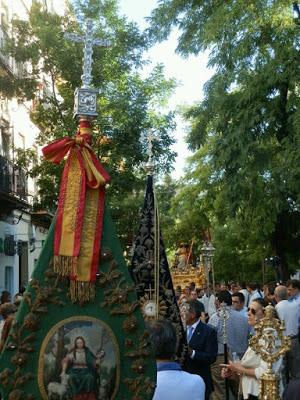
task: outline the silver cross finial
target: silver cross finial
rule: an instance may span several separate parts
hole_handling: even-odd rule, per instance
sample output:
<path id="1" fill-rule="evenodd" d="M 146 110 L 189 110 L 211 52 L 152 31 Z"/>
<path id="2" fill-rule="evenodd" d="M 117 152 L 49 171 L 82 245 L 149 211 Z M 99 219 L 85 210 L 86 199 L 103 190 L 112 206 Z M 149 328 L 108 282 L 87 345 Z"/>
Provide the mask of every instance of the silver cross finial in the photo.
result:
<path id="1" fill-rule="evenodd" d="M 90 19 L 86 19 L 86 27 L 85 36 L 78 35 L 74 33 L 65 33 L 65 37 L 75 42 L 83 42 L 84 44 L 83 66 L 82 83 L 82 87 L 75 90 L 74 111 L 74 117 L 78 118 L 83 117 L 87 117 L 91 119 L 97 117 L 97 98 L 98 90 L 91 87 L 92 75 L 92 65 L 93 45 L 96 45 L 104 47 L 109 47 L 110 43 L 109 41 L 93 38 L 94 28 L 93 21 Z"/>
<path id="2" fill-rule="evenodd" d="M 154 163 L 152 158 L 153 156 L 153 150 L 152 152 L 153 146 L 153 142 L 155 138 L 155 136 L 152 131 L 149 131 L 146 137 L 148 144 L 147 150 L 148 160 L 145 166 L 145 170 L 148 175 L 152 175 L 154 170 Z"/>
<path id="3" fill-rule="evenodd" d="M 222 321 L 223 333 L 223 344 L 227 344 L 227 339 L 228 341 L 227 334 L 227 321 L 229 318 L 229 311 L 228 311 L 226 303 L 221 303 L 220 306 L 220 310 L 219 308 L 218 314 Z"/>
<path id="4" fill-rule="evenodd" d="M 147 135 L 148 146 L 147 153 L 150 159 L 152 159 L 153 154 L 152 149 L 153 149 L 153 145 L 152 141 L 153 142 L 155 138 L 154 134 L 150 131 L 149 131 Z"/>
<path id="5" fill-rule="evenodd" d="M 76 42 L 84 42 L 83 69 L 83 73 L 81 77 L 82 79 L 83 88 L 89 88 L 92 80 L 92 65 L 93 45 L 97 45 L 103 47 L 109 47 L 111 43 L 109 41 L 93 38 L 94 28 L 94 24 L 92 19 L 86 19 L 86 28 L 85 37 L 74 33 L 65 33 L 65 37 L 70 40 Z"/>

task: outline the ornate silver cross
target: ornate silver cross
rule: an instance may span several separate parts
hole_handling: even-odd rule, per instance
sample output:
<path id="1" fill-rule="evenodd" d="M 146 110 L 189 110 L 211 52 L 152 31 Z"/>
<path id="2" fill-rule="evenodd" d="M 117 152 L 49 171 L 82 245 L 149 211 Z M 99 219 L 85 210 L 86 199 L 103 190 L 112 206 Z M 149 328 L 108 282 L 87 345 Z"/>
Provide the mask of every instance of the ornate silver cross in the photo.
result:
<path id="1" fill-rule="evenodd" d="M 97 45 L 103 47 L 110 47 L 110 41 L 97 39 L 93 37 L 94 29 L 93 19 L 86 19 L 86 28 L 85 37 L 74 33 L 65 33 L 64 37 L 74 42 L 80 42 L 84 43 L 83 68 L 83 73 L 81 77 L 82 81 L 82 87 L 76 89 L 75 93 L 74 110 L 74 117 L 82 116 L 95 117 L 97 116 L 96 107 L 96 98 L 98 91 L 92 88 L 91 89 L 92 73 L 92 65 L 93 45 Z"/>
<path id="2" fill-rule="evenodd" d="M 93 37 L 94 29 L 94 24 L 92 19 L 86 19 L 86 30 L 85 37 L 74 33 L 65 33 L 65 37 L 70 40 L 74 42 L 84 42 L 83 69 L 83 73 L 81 77 L 82 79 L 82 88 L 89 88 L 92 80 L 92 65 L 93 45 L 97 45 L 103 47 L 108 47 L 112 44 L 106 40 L 101 40 Z"/>
<path id="3" fill-rule="evenodd" d="M 155 138 L 155 136 L 152 131 L 149 131 L 147 134 L 146 138 L 148 142 L 147 152 L 148 158 L 148 160 L 145 166 L 145 170 L 148 175 L 152 175 L 154 170 L 154 163 L 152 159 L 153 155 L 152 148 L 153 150 L 153 142 Z"/>
<path id="4" fill-rule="evenodd" d="M 222 321 L 223 333 L 223 343 L 224 345 L 227 344 L 227 321 L 229 318 L 229 312 L 226 307 L 227 306 L 226 303 L 221 303 L 220 308 L 218 312 L 218 314 Z"/>
<path id="5" fill-rule="evenodd" d="M 153 143 L 152 142 L 154 141 L 155 137 L 151 131 L 149 131 L 147 135 L 148 146 L 147 151 L 147 152 L 149 159 L 152 159 L 153 153 L 152 151 L 153 147 Z"/>

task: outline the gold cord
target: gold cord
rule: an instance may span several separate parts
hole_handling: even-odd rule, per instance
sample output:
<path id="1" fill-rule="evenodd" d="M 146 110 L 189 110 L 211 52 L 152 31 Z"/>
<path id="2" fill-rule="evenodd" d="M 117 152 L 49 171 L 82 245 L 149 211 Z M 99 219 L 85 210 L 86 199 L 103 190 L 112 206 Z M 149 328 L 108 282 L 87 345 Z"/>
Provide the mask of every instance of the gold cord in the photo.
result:
<path id="1" fill-rule="evenodd" d="M 154 285 L 155 285 L 154 289 L 156 308 L 156 318 L 158 318 L 159 312 L 159 299 L 160 277 L 160 232 L 159 215 L 156 198 L 156 194 L 153 185 L 154 207 Z"/>

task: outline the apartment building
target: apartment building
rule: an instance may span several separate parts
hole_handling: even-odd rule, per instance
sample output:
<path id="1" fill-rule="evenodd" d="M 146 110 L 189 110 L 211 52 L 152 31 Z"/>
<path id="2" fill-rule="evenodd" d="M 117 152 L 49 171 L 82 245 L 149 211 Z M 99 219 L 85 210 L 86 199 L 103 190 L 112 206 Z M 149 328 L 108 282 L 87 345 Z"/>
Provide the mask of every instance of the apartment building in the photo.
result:
<path id="1" fill-rule="evenodd" d="M 35 181 L 27 176 L 26 171 L 16 165 L 16 149 L 33 149 L 37 152 L 41 150 L 35 145 L 35 139 L 38 133 L 38 129 L 31 121 L 29 115 L 33 102 L 20 103 L 15 99 L 8 99 L 3 96 L 0 89 L 0 293 L 5 289 L 13 294 L 17 293 L 22 286 L 26 286 L 42 249 L 51 221 L 51 216 L 47 211 L 39 212 L 33 212 L 32 206 L 34 197 L 38 193 Z M 15 76 L 22 75 L 29 66 L 16 63 L 14 59 L 3 53 L 3 48 L 8 37 L 12 35 L 11 20 L 14 15 L 26 20 L 33 0 L 0 0 L 0 75 L 12 80 Z M 57 9 L 62 12 L 64 2 L 55 0 L 43 0 L 43 4 L 51 13 Z"/>

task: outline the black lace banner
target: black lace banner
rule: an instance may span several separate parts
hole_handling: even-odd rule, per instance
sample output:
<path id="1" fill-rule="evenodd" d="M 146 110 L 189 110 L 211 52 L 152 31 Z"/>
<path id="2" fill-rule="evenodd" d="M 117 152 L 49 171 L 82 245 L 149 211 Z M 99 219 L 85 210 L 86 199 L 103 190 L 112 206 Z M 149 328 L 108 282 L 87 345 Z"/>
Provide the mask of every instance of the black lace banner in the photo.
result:
<path id="1" fill-rule="evenodd" d="M 134 251 L 130 271 L 133 280 L 135 284 L 136 292 L 141 304 L 143 315 L 146 320 L 150 320 L 156 316 L 166 319 L 172 322 L 176 330 L 179 341 L 177 355 L 178 361 L 183 362 L 185 358 L 186 350 L 186 335 L 181 321 L 180 314 L 175 295 L 172 282 L 165 250 L 159 225 L 159 215 L 153 189 L 153 180 L 152 176 L 148 176 L 146 192 L 139 230 L 135 240 Z M 159 279 L 155 274 L 155 259 L 159 259 Z M 155 289 L 158 285 L 155 282 L 159 282 L 159 297 L 156 302 Z M 159 248 L 155 252 L 155 240 Z M 159 241 L 157 239 L 159 234 Z"/>

